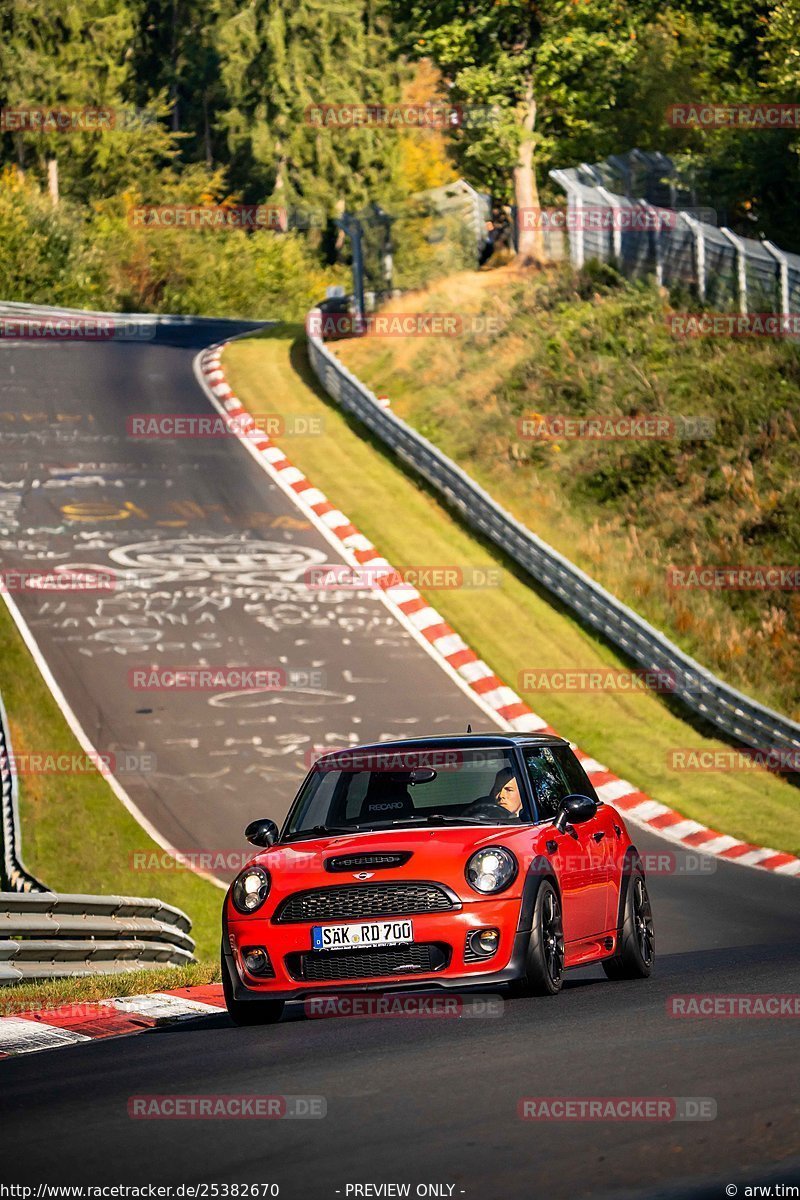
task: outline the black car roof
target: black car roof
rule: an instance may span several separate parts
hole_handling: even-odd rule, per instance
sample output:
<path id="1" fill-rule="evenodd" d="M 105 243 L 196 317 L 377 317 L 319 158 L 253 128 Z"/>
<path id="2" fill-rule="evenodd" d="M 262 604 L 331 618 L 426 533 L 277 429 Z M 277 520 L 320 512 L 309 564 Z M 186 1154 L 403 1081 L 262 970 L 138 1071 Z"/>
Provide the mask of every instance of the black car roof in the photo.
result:
<path id="1" fill-rule="evenodd" d="M 390 753 L 410 749 L 469 749 L 488 748 L 509 749 L 515 746 L 569 746 L 569 741 L 554 734 L 518 733 L 502 734 L 473 732 L 468 734 L 439 735 L 360 744 L 337 749 L 330 752 L 331 755 L 353 754 L 362 754 L 366 752 L 379 752 Z M 320 761 L 329 755 L 320 755 Z"/>

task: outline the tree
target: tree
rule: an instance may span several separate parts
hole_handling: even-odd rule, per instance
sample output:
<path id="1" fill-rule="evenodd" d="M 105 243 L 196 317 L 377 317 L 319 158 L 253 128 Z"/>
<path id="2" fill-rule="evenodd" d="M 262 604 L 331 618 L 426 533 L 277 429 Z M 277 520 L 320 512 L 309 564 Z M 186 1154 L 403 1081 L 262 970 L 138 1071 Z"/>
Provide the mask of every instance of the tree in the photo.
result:
<path id="1" fill-rule="evenodd" d="M 137 103 L 143 106 L 151 104 L 155 96 L 166 95 L 169 106 L 169 121 L 172 131 L 183 135 L 180 144 L 181 159 L 185 161 L 204 161 L 208 168 L 225 157 L 223 138 L 215 139 L 216 112 L 224 103 L 224 92 L 219 78 L 220 70 L 213 0 L 137 0 L 140 10 L 137 20 L 134 63 Z"/>
<path id="2" fill-rule="evenodd" d="M 385 21 L 377 5 L 366 0 L 236 0 L 217 0 L 216 36 L 225 98 L 218 122 L 226 137 L 232 182 L 253 199 L 271 198 L 288 207 L 320 209 L 330 217 L 346 205 L 353 208 L 382 195 L 395 169 L 398 142 L 393 130 L 381 127 L 344 128 L 322 122 L 311 111 L 324 105 L 379 104 L 397 100 L 399 78 Z"/>
<path id="3" fill-rule="evenodd" d="M 636 54 L 634 17 L 624 0 L 545 0 L 467 0 L 417 0 L 409 6 L 401 0 L 392 7 L 410 53 L 432 58 L 444 74 L 453 103 L 466 105 L 466 119 L 455 135 L 459 157 L 465 176 L 480 187 L 490 187 L 498 197 L 508 196 L 509 179 L 513 177 L 513 197 L 518 208 L 539 209 L 538 165 L 548 163 L 555 150 L 578 138 L 584 142 L 601 133 L 615 104 L 622 78 Z M 519 249 L 524 261 L 542 258 L 541 233 L 535 221 L 521 231 Z M 493 120 L 485 121 L 483 111 L 470 115 L 470 107 L 492 110 Z"/>
<path id="4" fill-rule="evenodd" d="M 46 179 L 48 161 L 58 162 L 62 191 L 83 202 L 109 194 L 136 180 L 140 185 L 174 155 L 173 140 L 157 118 L 165 114 L 165 106 L 155 96 L 150 113 L 135 113 L 132 59 L 136 9 L 117 0 L 82 0 L 81 5 L 54 6 L 46 0 L 4 0 L 0 7 L 0 84 L 3 106 L 10 109 L 96 110 L 111 114 L 109 123 L 58 130 L 18 129 L 4 136 L 12 142 L 16 161 L 22 169 L 32 169 L 40 180 Z"/>

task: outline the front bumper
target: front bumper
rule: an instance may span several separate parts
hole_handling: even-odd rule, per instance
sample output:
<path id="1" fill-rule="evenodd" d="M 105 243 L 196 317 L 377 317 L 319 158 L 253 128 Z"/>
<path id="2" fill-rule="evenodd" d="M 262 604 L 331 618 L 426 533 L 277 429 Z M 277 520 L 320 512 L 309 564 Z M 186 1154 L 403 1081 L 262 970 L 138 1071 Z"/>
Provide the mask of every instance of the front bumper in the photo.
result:
<path id="1" fill-rule="evenodd" d="M 339 994 L 370 991 L 400 991 L 478 987 L 485 988 L 507 983 L 521 976 L 531 928 L 520 929 L 520 900 L 516 899 L 489 899 L 468 903 L 455 912 L 413 915 L 415 944 L 435 944 L 448 948 L 447 964 L 435 972 L 415 972 L 410 975 L 389 974 L 380 976 L 350 977 L 329 981 L 305 980 L 294 977 L 289 964 L 295 963 L 297 954 L 310 954 L 312 922 L 288 925 L 274 924 L 268 918 L 250 917 L 229 920 L 227 912 L 223 923 L 223 956 L 230 978 L 235 999 L 243 1001 L 265 999 L 293 1001 L 329 992 Z M 500 930 L 499 948 L 491 957 L 475 961 L 465 961 L 466 938 L 469 931 L 491 926 Z M 264 946 L 268 952 L 274 973 L 270 979 L 251 976 L 244 967 L 241 952 L 247 946 Z"/>

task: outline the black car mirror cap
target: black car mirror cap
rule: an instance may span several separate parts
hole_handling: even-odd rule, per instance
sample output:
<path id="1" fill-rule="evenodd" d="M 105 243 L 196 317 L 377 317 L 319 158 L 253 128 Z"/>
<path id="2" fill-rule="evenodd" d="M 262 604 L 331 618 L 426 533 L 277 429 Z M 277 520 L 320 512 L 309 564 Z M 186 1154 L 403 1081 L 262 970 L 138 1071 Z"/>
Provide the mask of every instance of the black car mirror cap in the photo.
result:
<path id="1" fill-rule="evenodd" d="M 245 838 L 252 844 L 258 847 L 265 848 L 272 846 L 278 840 L 279 832 L 277 824 L 269 819 L 259 819 L 250 823 L 245 830 Z"/>
<path id="2" fill-rule="evenodd" d="M 597 803 L 593 798 L 578 794 L 570 794 L 561 801 L 554 822 L 554 827 L 563 833 L 568 826 L 584 823 L 590 820 L 596 815 L 598 807 Z"/>

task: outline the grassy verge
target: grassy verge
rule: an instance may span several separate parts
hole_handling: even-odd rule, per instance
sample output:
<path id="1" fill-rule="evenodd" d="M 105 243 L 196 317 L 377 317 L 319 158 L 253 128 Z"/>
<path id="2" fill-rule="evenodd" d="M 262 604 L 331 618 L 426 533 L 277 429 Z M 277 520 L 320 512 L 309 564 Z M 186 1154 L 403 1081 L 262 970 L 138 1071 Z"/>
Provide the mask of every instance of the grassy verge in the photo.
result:
<path id="1" fill-rule="evenodd" d="M 472 590 L 458 589 L 427 592 L 427 598 L 504 680 L 516 687 L 521 669 L 540 667 L 589 669 L 601 666 L 627 667 L 621 658 L 514 572 L 492 548 L 476 541 L 443 506 L 338 410 L 317 386 L 306 360 L 303 328 L 285 326 L 228 347 L 224 361 L 231 385 L 251 411 L 309 415 L 323 419 L 324 435 L 285 437 L 281 443 L 289 458 L 396 564 L 448 564 L 501 567 L 501 586 Z M 795 790 L 782 780 L 759 770 L 701 774 L 670 769 L 667 755 L 675 748 L 725 749 L 723 743 L 692 728 L 651 692 L 573 694 L 546 692 L 530 698 L 535 710 L 595 757 L 651 795 L 691 817 L 743 839 L 800 853 L 800 811 Z"/>
<path id="2" fill-rule="evenodd" d="M 80 774 L 28 774 L 20 777 L 20 815 L 22 830 L 22 854 L 27 867 L 55 891 L 100 894 L 147 895 L 154 891 L 160 899 L 185 911 L 192 918 L 197 959 L 215 963 L 219 953 L 219 916 L 223 892 L 188 870 L 162 871 L 154 884 L 153 876 L 133 868 L 133 853 L 159 849 L 121 805 L 100 773 L 94 771 Z M 13 748 L 16 754 L 46 750 L 50 752 L 80 753 L 79 746 L 30 655 L 6 607 L 0 603 L 0 651 L 3 669 L 0 685 L 8 715 Z"/>
<path id="3" fill-rule="evenodd" d="M 795 590 L 707 590 L 669 585 L 668 567 L 797 565 L 800 560 L 800 483 L 796 466 L 800 405 L 800 359 L 796 345 L 771 338 L 675 337 L 666 322 L 671 309 L 664 294 L 652 285 L 626 282 L 605 266 L 582 272 L 521 273 L 510 270 L 461 274 L 393 302 L 386 311 L 454 312 L 480 318 L 480 334 L 457 337 L 367 337 L 333 344 L 339 357 L 378 394 L 389 394 L 394 410 L 438 445 L 513 514 L 717 674 L 756 699 L 800 720 L 800 594 Z M 547 435 L 543 417 L 618 418 L 637 415 L 662 418 L 667 436 L 614 441 Z M 669 430 L 668 421 L 684 416 L 703 423 L 700 438 Z M 675 297 L 675 309 L 695 307 Z"/>
<path id="4" fill-rule="evenodd" d="M 28 982 L 0 990 L 0 1016 L 9 1016 L 26 1011 L 55 1008 L 76 1002 L 83 1004 L 110 998 L 137 995 L 150 992 L 215 983 L 220 981 L 219 964 L 198 963 L 183 967 L 158 967 L 150 969 L 140 969 L 116 975 L 102 975 L 74 979 Z"/>

